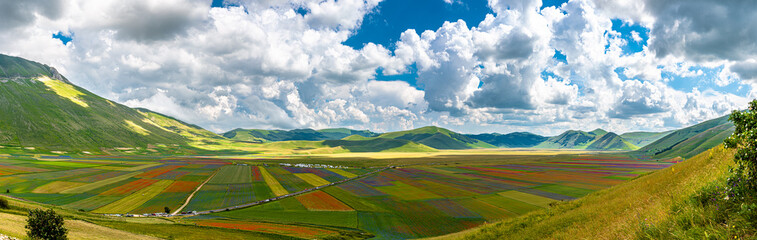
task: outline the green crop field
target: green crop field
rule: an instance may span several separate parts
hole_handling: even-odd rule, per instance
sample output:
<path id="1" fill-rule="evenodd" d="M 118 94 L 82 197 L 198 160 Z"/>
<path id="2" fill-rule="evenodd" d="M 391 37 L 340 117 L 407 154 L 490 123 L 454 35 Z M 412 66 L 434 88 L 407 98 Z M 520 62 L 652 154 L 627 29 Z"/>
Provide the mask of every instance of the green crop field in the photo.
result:
<path id="1" fill-rule="evenodd" d="M 272 165 L 256 160 L 233 159 L 153 158 L 139 159 L 82 157 L 42 161 L 32 157 L 0 156 L 0 164 L 14 170 L 0 175 L 0 188 L 9 189 L 12 196 L 60 206 L 66 209 L 88 211 L 94 213 L 131 213 L 136 214 L 162 212 L 164 207 L 174 210 L 182 206 L 192 192 L 199 188 L 182 211 L 223 210 L 230 207 L 268 199 L 364 175 L 360 178 L 335 185 L 317 191 L 241 209 L 191 217 L 187 220 L 215 227 L 240 227 L 264 233 L 278 231 L 285 235 L 299 236 L 284 226 L 298 225 L 324 229 L 370 233 L 380 239 L 429 237 L 465 230 L 487 222 L 511 218 L 549 207 L 551 203 L 576 199 L 595 191 L 616 185 L 636 176 L 670 166 L 669 162 L 650 161 L 615 155 L 575 155 L 552 157 L 534 156 L 490 155 L 435 158 L 448 164 L 425 164 L 427 160 L 409 158 L 406 162 L 417 162 L 412 166 L 390 169 L 368 174 L 379 169 L 361 168 L 331 169 Z M 225 219 L 229 221 L 207 221 L 201 219 Z M 470 159 L 463 165 L 458 159 Z M 364 161 L 361 157 L 352 161 Z"/>
<path id="2" fill-rule="evenodd" d="M 221 168 L 215 176 L 207 183 L 214 184 L 219 184 L 242 183 L 251 183 L 251 174 L 250 167 L 246 165 L 229 165 Z"/>

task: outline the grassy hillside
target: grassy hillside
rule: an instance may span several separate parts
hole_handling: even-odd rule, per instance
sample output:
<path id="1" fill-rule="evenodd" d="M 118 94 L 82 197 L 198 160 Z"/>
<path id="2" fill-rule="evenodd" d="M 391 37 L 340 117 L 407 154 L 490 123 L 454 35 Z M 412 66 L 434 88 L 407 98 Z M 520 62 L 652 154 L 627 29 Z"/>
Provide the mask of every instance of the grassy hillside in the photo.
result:
<path id="1" fill-rule="evenodd" d="M 103 148 L 125 147 L 129 148 L 138 147 L 144 148 L 151 144 L 184 144 L 186 141 L 184 137 L 149 123 L 145 119 L 143 115 L 133 109 L 110 101 L 69 83 L 53 69 L 38 63 L 8 56 L 0 55 L 0 66 L 3 70 L 0 79 L 0 113 L 0 146 L 33 149 L 39 151 L 83 151 L 98 152 Z"/>
<path id="2" fill-rule="evenodd" d="M 378 136 L 378 138 L 384 138 L 408 140 L 412 141 L 437 149 L 460 149 L 483 148 L 494 148 L 495 146 L 446 129 L 433 126 L 429 126 L 411 130 L 385 133 Z"/>
<path id="3" fill-rule="evenodd" d="M 711 182 L 721 178 L 727 173 L 727 169 L 733 164 L 732 157 L 734 152 L 719 147 L 700 154 L 676 165 L 610 188 L 590 194 L 580 199 L 551 206 L 550 208 L 533 212 L 523 216 L 473 229 L 468 231 L 441 237 L 439 239 L 631 239 L 645 237 L 645 231 L 648 227 L 668 221 L 676 215 L 670 213 L 673 206 L 688 199 Z"/>
<path id="4" fill-rule="evenodd" d="M 485 142 L 498 147 L 511 148 L 523 148 L 532 147 L 537 145 L 547 140 L 549 138 L 528 132 L 512 132 L 514 133 L 502 134 L 497 133 L 479 134 L 466 134 L 465 136 Z"/>
<path id="5" fill-rule="evenodd" d="M 598 137 L 600 137 L 608 133 L 607 131 L 600 128 L 598 128 L 590 132 L 589 133 L 593 134 Z"/>
<path id="6" fill-rule="evenodd" d="M 224 133 L 223 136 L 234 140 L 243 141 L 250 141 L 254 142 L 265 141 L 310 141 L 333 140 L 338 140 L 353 135 L 357 135 L 367 137 L 373 137 L 378 135 L 378 134 L 365 130 L 355 130 L 343 128 L 335 128 L 331 129 L 324 129 L 320 130 L 306 129 L 282 130 L 241 129 L 237 129 Z"/>
<path id="7" fill-rule="evenodd" d="M 597 135 L 592 133 L 588 132 L 573 130 L 569 130 L 559 135 L 550 138 L 536 146 L 533 148 L 560 149 L 584 149 L 592 143 L 597 137 Z"/>
<path id="8" fill-rule="evenodd" d="M 22 58 L 4 55 L 0 54 L 0 79 L 15 78 L 31 78 L 41 76 L 48 76 L 52 78 L 61 80 L 68 83 L 67 79 L 59 74 L 56 69 L 36 62 L 26 60 Z M 1 82 L 6 80 L 0 80 Z"/>
<path id="9" fill-rule="evenodd" d="M 615 133 L 610 132 L 604 134 L 599 138 L 593 142 L 593 143 L 586 147 L 586 149 L 593 150 L 635 150 L 639 148 L 625 140 Z"/>
<path id="10" fill-rule="evenodd" d="M 673 132 L 672 129 L 671 131 L 659 132 L 630 132 L 621 134 L 620 136 L 627 141 L 639 147 L 643 147 Z"/>
<path id="11" fill-rule="evenodd" d="M 706 121 L 696 125 L 675 131 L 641 148 L 634 153 L 647 156 L 654 158 L 664 158 L 680 156 L 688 158 L 719 144 L 733 132 L 734 128 L 732 123 L 728 121 L 728 116 L 722 117 Z"/>

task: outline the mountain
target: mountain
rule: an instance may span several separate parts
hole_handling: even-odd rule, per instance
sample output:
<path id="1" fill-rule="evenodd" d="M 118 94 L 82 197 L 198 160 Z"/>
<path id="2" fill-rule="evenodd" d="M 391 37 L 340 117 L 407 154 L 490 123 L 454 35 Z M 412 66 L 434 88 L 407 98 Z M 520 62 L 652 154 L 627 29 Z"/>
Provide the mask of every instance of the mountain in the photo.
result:
<path id="1" fill-rule="evenodd" d="M 584 149 L 592 143 L 597 137 L 597 135 L 593 133 L 576 130 L 569 130 L 559 135 L 550 138 L 534 147 L 537 148 L 562 149 Z"/>
<path id="2" fill-rule="evenodd" d="M 333 140 L 338 140 L 353 135 L 368 137 L 373 137 L 379 134 L 364 130 L 355 130 L 343 128 L 333 128 L 331 129 L 324 129 L 320 130 L 306 129 L 282 130 L 241 129 L 236 129 L 222 134 L 223 136 L 234 140 L 255 142 L 266 141 L 295 141 L 299 140 L 310 141 Z"/>
<path id="3" fill-rule="evenodd" d="M 460 149 L 483 148 L 494 148 L 495 146 L 485 142 L 477 140 L 455 132 L 446 129 L 433 126 L 429 126 L 411 130 L 386 133 L 377 136 L 377 138 L 384 138 L 408 140 L 415 142 L 437 149 Z"/>
<path id="4" fill-rule="evenodd" d="M 532 147 L 537 145 L 547 140 L 549 138 L 528 132 L 512 132 L 514 133 L 502 134 L 496 133 L 474 134 L 465 134 L 465 136 L 485 142 L 498 147 L 509 148 L 523 148 Z"/>
<path id="5" fill-rule="evenodd" d="M 150 144 L 173 145 L 183 145 L 188 141 L 185 137 L 154 124 L 136 110 L 105 99 L 73 84 L 51 67 L 43 64 L 5 55 L 0 55 L 0 114 L 0 147 L 35 149 L 39 151 L 80 151 L 99 152 L 104 148 L 147 148 Z"/>
<path id="6" fill-rule="evenodd" d="M 673 132 L 672 129 L 671 131 L 659 132 L 629 132 L 621 134 L 620 136 L 627 141 L 637 146 L 642 147 L 646 146 L 646 145 L 655 141 Z"/>
<path id="7" fill-rule="evenodd" d="M 577 130 L 569 130 L 557 136 L 548 138 L 547 140 L 535 146 L 534 148 L 561 149 L 577 149 L 600 150 L 633 150 L 638 149 L 638 147 L 624 139 L 620 136 L 614 133 L 606 131 L 602 129 L 596 129 L 590 132 L 586 132 Z"/>
<path id="8" fill-rule="evenodd" d="M 655 158 L 665 158 L 681 156 L 687 158 L 691 157 L 715 146 L 723 142 L 723 140 L 732 134 L 735 129 L 734 125 L 728 119 L 728 115 L 710 120 L 685 128 L 673 132 L 637 150 L 635 153 Z"/>
<path id="9" fill-rule="evenodd" d="M 586 149 L 591 150 L 634 150 L 638 149 L 638 147 L 625 140 L 621 137 L 613 132 L 609 132 L 602 135 L 602 136 L 586 147 Z"/>

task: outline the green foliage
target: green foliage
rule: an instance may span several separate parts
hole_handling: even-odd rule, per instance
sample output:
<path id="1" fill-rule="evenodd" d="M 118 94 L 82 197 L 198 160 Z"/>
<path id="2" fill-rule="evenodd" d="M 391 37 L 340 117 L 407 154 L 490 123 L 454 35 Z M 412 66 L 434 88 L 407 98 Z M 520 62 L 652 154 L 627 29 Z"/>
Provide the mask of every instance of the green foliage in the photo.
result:
<path id="1" fill-rule="evenodd" d="M 9 209 L 10 207 L 10 206 L 7 199 L 0 197 L 0 209 Z"/>
<path id="2" fill-rule="evenodd" d="M 733 122 L 735 126 L 735 131 L 729 138 L 725 139 L 725 147 L 738 149 L 734 157 L 737 165 L 732 178 L 730 178 L 728 184 L 732 186 L 734 194 L 739 194 L 738 198 L 749 198 L 753 199 L 757 193 L 757 163 L 757 100 L 752 100 L 747 111 L 733 111 L 728 119 Z"/>
<path id="3" fill-rule="evenodd" d="M 26 228 L 28 236 L 33 239 L 56 240 L 63 240 L 68 239 L 66 235 L 68 230 L 64 227 L 64 218 L 51 209 L 46 211 L 39 209 L 29 210 Z"/>
<path id="4" fill-rule="evenodd" d="M 168 207 L 164 207 L 164 211 L 166 214 L 170 214 L 171 213 L 171 209 Z"/>
<path id="5" fill-rule="evenodd" d="M 641 221 L 641 230 L 639 234 L 639 239 L 739 239 L 739 237 L 752 236 L 756 233 L 754 226 L 757 222 L 757 204 L 753 201 L 735 197 L 734 189 L 726 185 L 730 181 L 721 179 L 710 183 L 683 201 L 679 202 L 672 206 L 669 212 L 669 218 L 664 221 L 654 224 Z M 735 172 L 730 172 L 729 180 Z"/>

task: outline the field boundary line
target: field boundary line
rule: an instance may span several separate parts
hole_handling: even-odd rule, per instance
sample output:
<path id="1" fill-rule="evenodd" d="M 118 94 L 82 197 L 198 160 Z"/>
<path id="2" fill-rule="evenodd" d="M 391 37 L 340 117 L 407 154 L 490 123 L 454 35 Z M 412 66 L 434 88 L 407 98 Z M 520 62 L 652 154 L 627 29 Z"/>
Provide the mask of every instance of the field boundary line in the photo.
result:
<path id="1" fill-rule="evenodd" d="M 185 201 L 185 203 L 172 213 L 171 214 L 171 215 L 175 215 L 177 214 L 187 206 L 195 194 L 220 171 L 221 168 L 218 168 L 214 173 L 213 175 L 212 175 L 196 188 L 195 191 L 192 192 Z"/>

